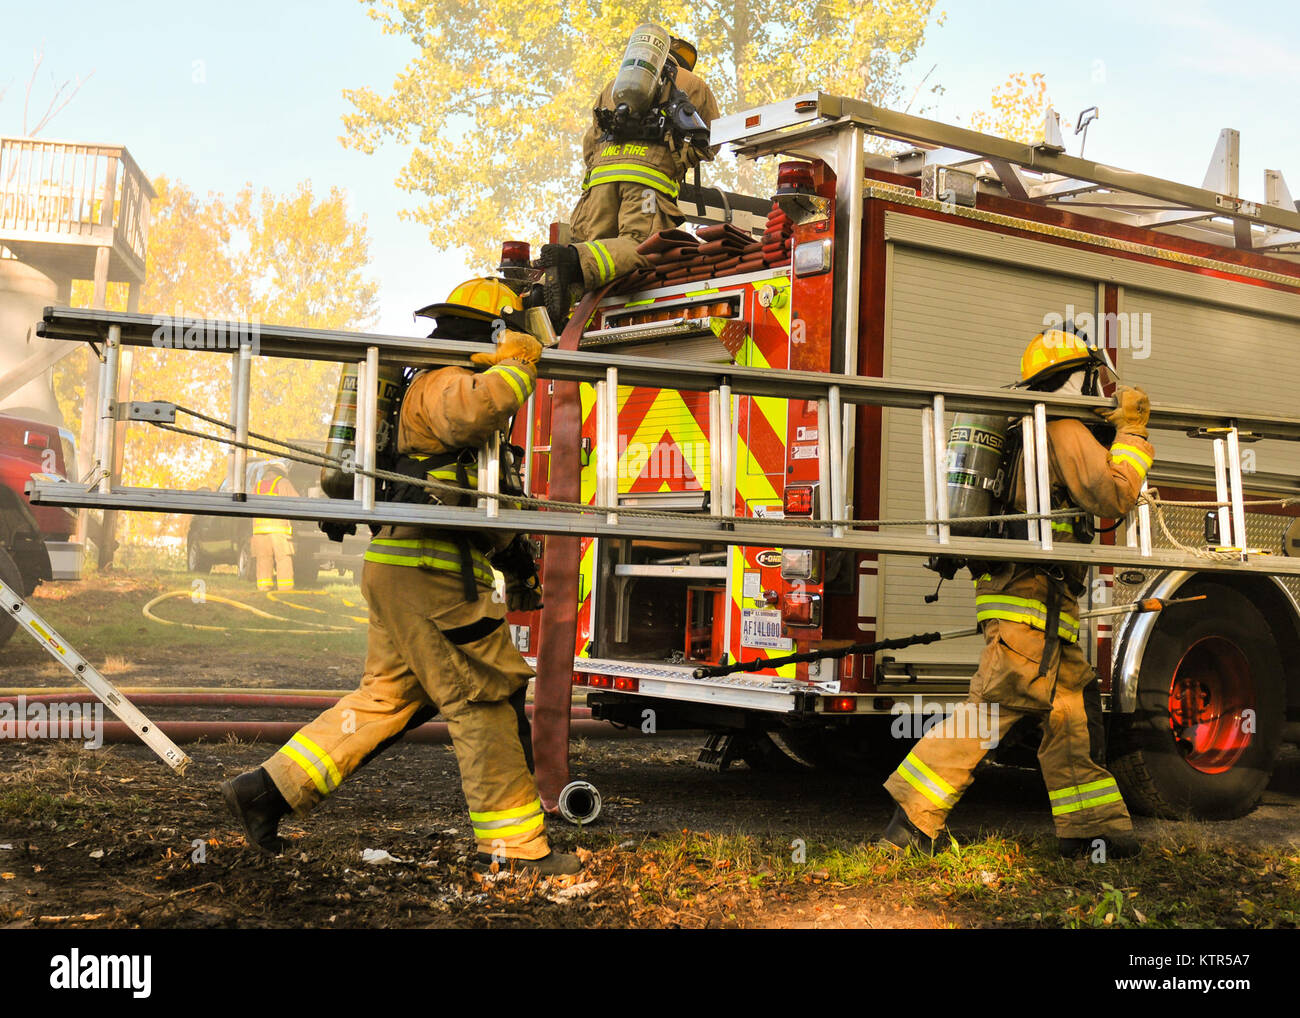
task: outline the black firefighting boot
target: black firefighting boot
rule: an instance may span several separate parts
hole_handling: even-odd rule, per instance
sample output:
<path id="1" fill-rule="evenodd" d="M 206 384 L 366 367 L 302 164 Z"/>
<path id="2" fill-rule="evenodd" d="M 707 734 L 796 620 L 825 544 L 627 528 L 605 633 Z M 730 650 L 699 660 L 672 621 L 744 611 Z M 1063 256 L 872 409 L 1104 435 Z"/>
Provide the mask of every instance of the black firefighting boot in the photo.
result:
<path id="1" fill-rule="evenodd" d="M 546 309 L 556 329 L 560 329 L 568 317 L 574 288 L 581 290 L 583 283 L 581 264 L 577 250 L 572 245 L 546 244 L 541 248 L 540 265 L 545 274 L 543 281 Z"/>
<path id="2" fill-rule="evenodd" d="M 1059 854 L 1065 858 L 1084 858 L 1099 862 L 1105 862 L 1112 858 L 1128 858 L 1138 855 L 1141 850 L 1140 842 L 1130 833 L 1115 835 L 1099 835 L 1088 837 L 1058 839 Z"/>
<path id="3" fill-rule="evenodd" d="M 572 875 L 579 873 L 584 866 L 576 855 L 552 851 L 547 855 L 535 860 L 505 858 L 504 860 L 498 859 L 498 872 L 512 872 L 527 877 L 535 873 L 543 876 Z M 490 873 L 494 857 L 488 853 L 478 852 L 473 863 L 474 870 L 480 873 Z"/>
<path id="4" fill-rule="evenodd" d="M 897 806 L 887 827 L 877 841 L 877 845 L 899 854 L 905 853 L 908 848 L 913 848 L 920 854 L 931 856 L 944 847 L 949 840 L 941 830 L 939 838 L 932 839 L 912 823 L 901 806 Z"/>
<path id="5" fill-rule="evenodd" d="M 287 845 L 277 832 L 279 819 L 290 812 L 290 808 L 264 768 L 260 768 L 241 774 L 221 784 L 222 796 L 233 815 L 240 821 L 249 843 L 268 853 L 279 854 Z"/>

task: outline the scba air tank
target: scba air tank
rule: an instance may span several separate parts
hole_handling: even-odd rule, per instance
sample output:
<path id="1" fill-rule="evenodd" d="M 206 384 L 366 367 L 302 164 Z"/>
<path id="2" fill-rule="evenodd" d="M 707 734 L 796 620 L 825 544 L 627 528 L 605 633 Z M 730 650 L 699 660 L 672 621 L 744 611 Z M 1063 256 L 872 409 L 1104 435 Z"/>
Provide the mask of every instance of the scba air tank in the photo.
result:
<path id="1" fill-rule="evenodd" d="M 1003 498 L 1008 478 L 1005 462 L 1009 419 L 1004 416 L 968 414 L 955 414 L 948 438 L 948 454 L 946 480 L 949 518 L 955 521 L 969 517 L 989 516 L 997 512 Z M 954 522 L 951 527 L 952 534 L 962 536 L 987 536 L 991 525 L 986 522 L 961 524 Z"/>
<path id="2" fill-rule="evenodd" d="M 612 100 L 615 107 L 626 104 L 632 117 L 640 117 L 647 113 L 658 96 L 660 78 L 669 55 L 671 37 L 663 28 L 651 23 L 644 23 L 636 28 L 630 38 L 613 85 Z"/>
<path id="3" fill-rule="evenodd" d="M 357 365 L 344 365 L 342 371 L 329 427 L 325 453 L 329 458 L 341 458 L 350 463 L 356 463 L 357 381 Z M 403 389 L 404 382 L 402 369 L 396 367 L 380 366 L 376 402 L 376 450 L 380 455 L 395 437 L 389 433 L 390 414 Z M 353 498 L 355 474 L 338 467 L 326 466 L 321 469 L 321 488 L 327 497 L 345 499 Z"/>

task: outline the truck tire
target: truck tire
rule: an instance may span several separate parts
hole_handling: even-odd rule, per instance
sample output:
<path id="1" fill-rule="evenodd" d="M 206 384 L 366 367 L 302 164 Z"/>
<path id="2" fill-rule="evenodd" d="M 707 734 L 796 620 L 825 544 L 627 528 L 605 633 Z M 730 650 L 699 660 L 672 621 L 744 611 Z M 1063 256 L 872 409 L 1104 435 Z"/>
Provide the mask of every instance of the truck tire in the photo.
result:
<path id="1" fill-rule="evenodd" d="M 24 581 L 20 570 L 8 552 L 0 547 L 0 579 L 10 588 L 16 592 L 22 594 L 24 590 Z M 7 605 L 0 612 L 0 646 L 5 645 L 17 629 L 17 621 L 9 610 Z"/>
<path id="2" fill-rule="evenodd" d="M 1257 804 L 1271 776 L 1281 740 L 1284 718 L 1284 673 L 1278 645 L 1263 613 L 1245 596 L 1233 588 L 1200 579 L 1181 587 L 1177 596 L 1207 595 L 1205 601 L 1170 609 L 1158 618 L 1141 661 L 1135 713 L 1117 719 L 1110 765 L 1129 807 L 1136 812 L 1171 819 L 1230 819 L 1249 813 Z"/>
<path id="3" fill-rule="evenodd" d="M 890 717 L 863 719 L 849 726 L 825 725 L 787 727 L 771 731 L 772 741 L 795 762 L 805 767 L 871 775 L 889 773 L 903 758 L 911 744 L 892 737 Z"/>
<path id="4" fill-rule="evenodd" d="M 192 573 L 209 574 L 213 567 L 213 563 L 202 551 L 198 544 L 191 538 L 186 544 L 186 560 L 187 570 Z"/>
<path id="5" fill-rule="evenodd" d="M 239 546 L 236 565 L 238 578 L 243 581 L 255 584 L 256 578 L 256 564 L 251 551 L 251 545 L 248 539 L 244 539 Z"/>

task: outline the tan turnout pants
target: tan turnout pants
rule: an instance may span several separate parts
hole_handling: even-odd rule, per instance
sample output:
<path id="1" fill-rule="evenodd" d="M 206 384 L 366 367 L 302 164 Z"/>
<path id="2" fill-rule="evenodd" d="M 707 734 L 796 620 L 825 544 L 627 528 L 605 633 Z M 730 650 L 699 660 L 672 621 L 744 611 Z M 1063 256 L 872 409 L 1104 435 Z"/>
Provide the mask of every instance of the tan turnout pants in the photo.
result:
<path id="1" fill-rule="evenodd" d="M 571 219 L 572 242 L 579 254 L 585 287 L 589 292 L 651 263 L 635 249 L 654 233 L 675 228 L 684 218 L 675 202 L 666 195 L 643 184 L 616 182 L 595 185 L 584 192 L 573 211 Z"/>
<path id="2" fill-rule="evenodd" d="M 515 710 L 508 700 L 533 674 L 510 640 L 504 605 L 493 601 L 491 590 L 480 586 L 477 602 L 464 601 L 461 575 L 437 570 L 365 562 L 361 588 L 370 608 L 366 668 L 360 686 L 303 728 L 263 765 L 290 806 L 301 814 L 316 805 L 352 773 L 407 730 L 440 713 L 448 725 L 479 851 L 509 858 L 536 859 L 549 853 L 542 810 L 533 776 L 526 765 Z"/>
<path id="3" fill-rule="evenodd" d="M 251 539 L 250 550 L 255 559 L 257 589 L 262 590 L 278 589 L 283 590 L 294 590 L 293 546 L 290 538 L 282 534 L 254 534 Z"/>
<path id="4" fill-rule="evenodd" d="M 884 785 L 914 825 L 933 839 L 943 827 L 947 816 L 970 784 L 975 767 L 992 746 L 978 734 L 995 732 L 999 741 L 1015 722 L 1026 716 L 1039 717 L 1044 731 L 1038 757 L 1059 838 L 1086 838 L 1131 832 L 1132 823 L 1113 776 L 1092 758 L 1090 733 L 1083 691 L 1097 676 L 1077 644 L 1059 642 L 1054 663 L 1044 678 L 1037 678 L 1044 645 L 1044 633 L 1021 623 L 996 620 L 984 623 L 985 647 L 965 705 L 925 734 Z M 970 714 L 962 719 L 963 712 L 984 712 L 986 719 L 982 730 Z M 996 723 L 989 705 L 996 705 Z"/>

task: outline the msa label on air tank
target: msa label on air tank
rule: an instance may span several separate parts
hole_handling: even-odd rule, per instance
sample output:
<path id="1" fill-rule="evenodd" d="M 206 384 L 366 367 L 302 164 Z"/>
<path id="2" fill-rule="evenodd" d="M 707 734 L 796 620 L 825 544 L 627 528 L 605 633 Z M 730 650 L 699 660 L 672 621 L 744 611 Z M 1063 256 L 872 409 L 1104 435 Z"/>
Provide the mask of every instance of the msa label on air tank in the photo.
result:
<path id="1" fill-rule="evenodd" d="M 949 445 L 961 443 L 987 447 L 997 452 L 1001 452 L 1005 444 L 1005 439 L 1002 435 L 977 427 L 955 425 L 950 429 L 949 438 Z"/>
<path id="2" fill-rule="evenodd" d="M 780 610 L 772 609 L 742 609 L 741 632 L 741 647 L 787 651 L 792 649 L 792 640 L 781 636 L 782 627 Z"/>

